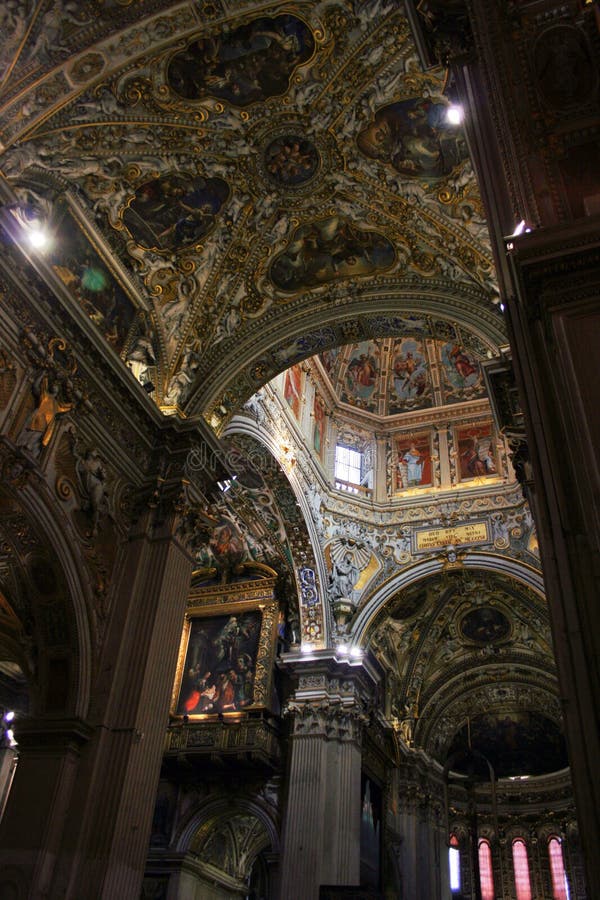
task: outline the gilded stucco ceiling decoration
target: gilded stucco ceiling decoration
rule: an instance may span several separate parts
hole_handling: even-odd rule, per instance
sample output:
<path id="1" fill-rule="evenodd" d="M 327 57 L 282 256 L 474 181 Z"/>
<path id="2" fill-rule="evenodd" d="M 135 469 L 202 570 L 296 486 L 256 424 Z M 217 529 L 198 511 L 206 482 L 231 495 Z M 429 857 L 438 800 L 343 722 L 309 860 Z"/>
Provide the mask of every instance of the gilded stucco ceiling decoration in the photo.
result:
<path id="1" fill-rule="evenodd" d="M 460 126 L 447 123 L 446 72 L 421 69 L 402 7 L 388 0 L 342 0 L 262 7 L 256 3 L 161 4 L 159 13 L 150 1 L 127 5 L 53 3 L 10 6 L 2 12 L 5 37 L 0 53 L 0 168 L 13 188 L 36 189 L 37 201 L 50 204 L 57 243 L 48 268 L 99 328 L 160 407 L 169 413 L 204 414 L 218 427 L 229 412 L 290 360 L 264 362 L 274 346 L 292 346 L 300 333 L 315 335 L 300 352 L 305 355 L 346 341 L 328 335 L 324 322 L 362 323 L 366 315 L 390 314 L 408 294 L 414 304 L 456 302 L 466 316 L 480 315 L 490 335 L 505 331 L 497 309 L 493 265 L 481 202 Z"/>
<path id="2" fill-rule="evenodd" d="M 402 590 L 388 602 L 371 627 L 368 645 L 388 671 L 389 713 L 403 737 L 414 746 L 423 747 L 442 763 L 451 755 L 467 748 L 469 733 L 473 748 L 489 756 L 495 739 L 503 749 L 492 761 L 499 775 L 540 774 L 567 765 L 561 729 L 561 712 L 545 601 L 532 590 L 504 575 L 465 571 L 441 574 Z"/>

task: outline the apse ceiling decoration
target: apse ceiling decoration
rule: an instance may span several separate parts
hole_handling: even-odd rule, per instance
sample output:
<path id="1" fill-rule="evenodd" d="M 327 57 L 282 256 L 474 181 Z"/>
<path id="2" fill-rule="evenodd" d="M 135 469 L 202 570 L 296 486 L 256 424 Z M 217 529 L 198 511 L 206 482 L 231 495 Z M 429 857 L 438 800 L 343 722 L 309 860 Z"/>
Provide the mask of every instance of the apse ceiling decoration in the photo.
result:
<path id="1" fill-rule="evenodd" d="M 404 312 L 416 316 L 437 309 L 439 318 L 477 320 L 492 345 L 504 334 L 483 210 L 461 127 L 448 123 L 448 76 L 442 69 L 422 71 L 403 6 L 386 0 L 262 6 L 254 2 L 162 4 L 158 14 L 150 3 L 119 5 L 82 3 L 11 7 L 3 12 L 3 43 L 0 52 L 0 168 L 5 202 L 15 201 L 15 190 L 33 190 L 52 207 L 68 195 L 81 211 L 83 229 L 92 249 L 73 244 L 73 225 L 64 218 L 54 236 L 61 258 L 44 260 L 84 307 L 134 375 L 141 370 L 151 398 L 168 414 L 204 414 L 218 429 L 258 386 L 299 358 L 340 343 L 340 313 L 359 338 L 391 332 L 373 326 L 374 319 Z M 435 353 L 448 403 L 478 389 L 477 351 L 465 345 L 429 348 L 414 328 L 395 349 L 396 406 L 431 402 L 437 388 L 430 376 Z M 109 257 L 115 261 L 118 285 L 110 279 L 91 298 L 85 259 L 98 271 Z M 273 345 L 290 347 L 306 334 L 314 336 L 304 347 L 264 362 Z M 127 314 L 119 291 L 124 288 L 142 318 Z M 153 350 L 142 354 L 140 339 Z"/>
<path id="2" fill-rule="evenodd" d="M 499 777 L 542 774 L 564 768 L 567 763 L 556 674 L 552 657 L 548 612 L 543 596 L 508 575 L 461 570 L 448 571 L 403 589 L 389 599 L 370 627 L 370 648 L 389 672 L 389 704 L 391 716 L 406 741 L 431 753 L 442 764 L 451 756 L 471 747 L 491 759 Z"/>

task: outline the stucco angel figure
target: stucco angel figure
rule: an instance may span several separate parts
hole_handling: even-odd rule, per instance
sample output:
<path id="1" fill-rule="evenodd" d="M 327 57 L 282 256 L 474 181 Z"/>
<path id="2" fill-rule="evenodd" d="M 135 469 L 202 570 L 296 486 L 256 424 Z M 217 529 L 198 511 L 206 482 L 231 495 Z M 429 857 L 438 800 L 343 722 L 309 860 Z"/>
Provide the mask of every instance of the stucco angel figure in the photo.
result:
<path id="1" fill-rule="evenodd" d="M 43 372 L 35 381 L 32 389 L 37 401 L 37 406 L 30 415 L 28 422 L 18 440 L 19 446 L 23 447 L 36 457 L 40 456 L 42 449 L 49 444 L 55 429 L 57 416 L 70 411 L 74 407 L 74 403 L 59 401 L 60 383 L 49 379 L 48 372 Z"/>

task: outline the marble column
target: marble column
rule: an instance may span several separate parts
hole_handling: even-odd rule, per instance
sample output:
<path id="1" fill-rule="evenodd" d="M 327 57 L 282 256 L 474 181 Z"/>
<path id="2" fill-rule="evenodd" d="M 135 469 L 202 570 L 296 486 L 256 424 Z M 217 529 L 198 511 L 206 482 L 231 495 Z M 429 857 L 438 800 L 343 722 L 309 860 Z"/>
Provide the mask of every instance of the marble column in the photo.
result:
<path id="1" fill-rule="evenodd" d="M 296 690 L 287 707 L 287 714 L 293 717 L 289 756 L 288 795 L 284 815 L 280 891 L 280 900 L 317 900 L 320 885 L 359 885 L 360 876 L 361 732 L 367 720 L 366 709 L 377 680 L 375 672 L 365 663 L 338 659 L 327 650 L 308 659 L 288 654 L 280 665 L 296 679 Z"/>

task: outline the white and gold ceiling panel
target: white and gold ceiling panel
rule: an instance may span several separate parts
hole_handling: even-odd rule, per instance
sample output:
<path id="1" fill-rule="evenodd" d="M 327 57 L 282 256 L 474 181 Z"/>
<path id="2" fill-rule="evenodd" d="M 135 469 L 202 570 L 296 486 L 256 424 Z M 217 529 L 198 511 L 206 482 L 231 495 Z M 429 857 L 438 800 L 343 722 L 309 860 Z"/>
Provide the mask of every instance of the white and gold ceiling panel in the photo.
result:
<path id="1" fill-rule="evenodd" d="M 491 252 L 481 202 L 461 126 L 446 120 L 451 100 L 444 71 L 422 71 L 402 5 L 383 0 L 281 4 L 235 3 L 157 4 L 25 3 L 2 12 L 7 37 L 0 51 L 0 170 L 7 179 L 3 191 L 51 217 L 56 247 L 47 267 L 130 366 L 164 412 L 215 417 L 215 410 L 233 411 L 263 383 L 298 357 L 383 332 L 371 320 L 402 310 L 439 312 L 459 321 L 479 321 L 491 344 L 500 344 L 505 330 L 498 308 Z M 312 334 L 301 351 L 297 341 Z"/>

